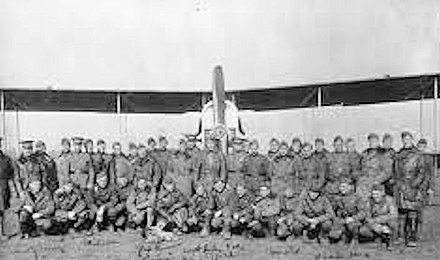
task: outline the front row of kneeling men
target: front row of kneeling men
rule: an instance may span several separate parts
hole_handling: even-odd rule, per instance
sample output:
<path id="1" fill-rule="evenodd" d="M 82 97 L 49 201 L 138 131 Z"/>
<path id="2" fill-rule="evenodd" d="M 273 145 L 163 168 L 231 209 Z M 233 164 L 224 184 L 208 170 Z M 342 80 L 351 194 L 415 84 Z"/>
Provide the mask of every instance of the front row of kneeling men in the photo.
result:
<path id="1" fill-rule="evenodd" d="M 41 178 L 37 175 L 30 180 L 29 188 L 19 214 L 22 234 L 26 237 L 41 233 L 54 234 L 83 231 L 89 233 L 98 232 L 104 229 L 117 230 L 133 229 L 138 230 L 145 236 L 152 227 L 178 234 L 200 231 L 200 235 L 206 236 L 213 232 L 219 232 L 227 239 L 233 234 L 261 237 L 274 236 L 283 239 L 290 237 L 307 238 L 315 238 L 319 241 L 334 241 L 343 240 L 356 245 L 360 237 L 369 238 L 378 238 L 389 246 L 395 237 L 398 213 L 394 200 L 386 195 L 382 185 L 374 185 L 368 198 L 364 199 L 357 194 L 352 179 L 342 178 L 339 189 L 340 193 L 336 200 L 329 201 L 324 192 L 324 183 L 317 181 L 311 181 L 298 196 L 289 189 L 278 196 L 271 192 L 270 185 L 261 184 L 257 194 L 253 194 L 244 182 L 240 182 L 232 189 L 223 180 L 216 180 L 211 191 L 201 183 L 195 185 L 195 194 L 189 199 L 176 187 L 173 178 L 165 177 L 160 188 L 156 191 L 146 178 L 137 178 L 132 185 L 126 176 L 118 176 L 113 185 L 106 174 L 97 175 L 96 187 L 90 190 L 81 190 L 70 182 L 62 186 L 51 195 L 51 192 L 42 186 Z"/>

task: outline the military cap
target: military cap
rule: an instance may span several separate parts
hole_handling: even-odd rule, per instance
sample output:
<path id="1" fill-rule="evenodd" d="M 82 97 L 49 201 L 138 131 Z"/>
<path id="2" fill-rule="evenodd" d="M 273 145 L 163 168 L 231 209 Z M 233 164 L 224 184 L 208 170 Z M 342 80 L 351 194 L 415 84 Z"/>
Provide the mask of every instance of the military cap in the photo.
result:
<path id="1" fill-rule="evenodd" d="M 159 136 L 158 141 L 159 139 L 159 142 L 163 141 L 167 141 L 167 138 L 164 136 Z"/>
<path id="2" fill-rule="evenodd" d="M 300 138 L 296 137 L 295 136 L 292 140 L 292 143 L 300 143 L 301 144 L 302 143 Z"/>
<path id="3" fill-rule="evenodd" d="M 172 184 L 174 183 L 174 179 L 173 178 L 169 176 L 165 176 L 163 179 L 163 184 Z"/>
<path id="4" fill-rule="evenodd" d="M 412 138 L 413 136 L 409 131 L 405 131 L 401 133 L 401 138 L 406 138 L 404 137 L 408 136 Z"/>
<path id="5" fill-rule="evenodd" d="M 108 177 L 108 176 L 107 172 L 103 172 L 105 171 L 96 173 L 96 180 L 106 177 Z"/>
<path id="6" fill-rule="evenodd" d="M 313 148 L 311 147 L 313 147 L 311 143 L 307 142 L 305 142 L 302 144 L 302 148 L 309 147 Z"/>
<path id="7" fill-rule="evenodd" d="M 283 141 L 280 143 L 280 147 L 284 146 L 287 147 L 290 145 L 285 141 Z"/>
<path id="8" fill-rule="evenodd" d="M 36 148 L 40 148 L 45 147 L 45 143 L 42 141 L 40 140 L 36 142 L 35 146 Z"/>
<path id="9" fill-rule="evenodd" d="M 345 176 L 341 178 L 340 181 L 341 185 L 343 183 L 349 184 L 353 184 L 354 182 L 353 178 L 347 177 L 345 177 Z"/>
<path id="10" fill-rule="evenodd" d="M 372 191 L 380 191 L 384 192 L 385 190 L 385 189 L 384 185 L 376 183 L 376 185 L 375 183 L 372 187 Z"/>
<path id="11" fill-rule="evenodd" d="M 375 139 L 379 139 L 379 136 L 375 133 L 372 133 L 368 134 L 367 138 L 368 140 Z"/>
<path id="12" fill-rule="evenodd" d="M 136 148 L 141 149 L 145 148 L 147 147 L 143 144 L 142 143 L 138 144 L 138 147 Z"/>
<path id="13" fill-rule="evenodd" d="M 347 138 L 346 141 L 347 143 L 354 142 L 354 139 L 352 138 Z"/>
<path id="14" fill-rule="evenodd" d="M 427 139 L 423 138 L 421 138 L 418 142 L 417 144 L 422 145 L 427 145 L 428 144 Z"/>
<path id="15" fill-rule="evenodd" d="M 20 141 L 20 143 L 23 149 L 32 149 L 33 147 L 33 145 L 34 141 L 30 140 L 22 140 L 24 141 Z"/>
<path id="16" fill-rule="evenodd" d="M 83 143 L 84 139 L 83 137 L 72 137 L 72 141 L 74 144 L 81 145 Z"/>
<path id="17" fill-rule="evenodd" d="M 251 140 L 250 141 L 250 145 L 256 144 L 257 146 L 259 143 L 257 139 L 253 139 Z"/>
<path id="18" fill-rule="evenodd" d="M 119 146 L 121 146 L 121 143 L 117 141 L 115 142 L 113 142 L 112 147 Z"/>
<path id="19" fill-rule="evenodd" d="M 324 186 L 324 182 L 319 180 L 315 180 L 313 181 L 312 181 L 309 187 L 309 190 L 315 192 L 321 192 Z"/>
<path id="20" fill-rule="evenodd" d="M 43 181 L 42 180 L 42 178 L 41 174 L 31 174 L 29 177 L 29 183 L 40 181 L 39 182 Z"/>
<path id="21" fill-rule="evenodd" d="M 83 145 L 86 145 L 90 143 L 93 144 L 93 140 L 89 138 L 85 139 L 83 143 L 85 144 Z"/>
<path id="22" fill-rule="evenodd" d="M 324 144 L 324 139 L 322 138 L 316 138 L 315 141 L 315 145 L 316 143 L 320 143 Z"/>
<path id="23" fill-rule="evenodd" d="M 388 133 L 385 133 L 383 136 L 382 140 L 392 139 L 392 135 Z"/>
<path id="24" fill-rule="evenodd" d="M 199 142 L 202 141 L 198 138 L 197 137 L 197 136 L 192 134 L 189 134 L 185 135 L 185 136 L 187 140 L 188 141 L 195 142 Z"/>
<path id="25" fill-rule="evenodd" d="M 343 142 L 343 139 L 341 135 L 338 135 L 334 137 L 333 141 L 334 143 L 339 141 Z"/>
<path id="26" fill-rule="evenodd" d="M 279 143 L 279 140 L 276 138 L 271 138 L 270 141 L 270 143 L 274 143 L 273 142 Z"/>
<path id="27" fill-rule="evenodd" d="M 66 145 L 66 144 L 70 146 L 70 140 L 67 138 L 62 138 L 61 141 L 61 145 Z"/>
<path id="28" fill-rule="evenodd" d="M 153 137 L 149 137 L 147 140 L 147 144 L 149 145 L 153 143 L 156 143 L 155 139 Z"/>
<path id="29" fill-rule="evenodd" d="M 97 141 L 97 145 L 103 144 L 107 143 L 102 139 L 98 139 Z"/>
<path id="30" fill-rule="evenodd" d="M 232 140 L 232 143 L 235 144 L 242 144 L 244 141 L 244 139 L 238 137 L 234 137 Z"/>
<path id="31" fill-rule="evenodd" d="M 131 149 L 137 149 L 137 147 L 135 143 L 131 142 L 128 144 L 128 148 Z"/>

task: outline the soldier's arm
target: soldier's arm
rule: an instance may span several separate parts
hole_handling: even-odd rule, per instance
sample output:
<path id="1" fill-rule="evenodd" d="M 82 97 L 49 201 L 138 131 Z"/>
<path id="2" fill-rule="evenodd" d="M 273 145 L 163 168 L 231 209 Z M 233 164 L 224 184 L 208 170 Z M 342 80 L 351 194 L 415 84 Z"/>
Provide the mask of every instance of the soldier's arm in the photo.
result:
<path id="1" fill-rule="evenodd" d="M 46 196 L 43 209 L 38 212 L 39 213 L 43 215 L 45 217 L 47 217 L 51 215 L 55 212 L 55 204 L 51 196 L 49 195 Z"/>
<path id="2" fill-rule="evenodd" d="M 162 178 L 163 172 L 162 174 L 162 169 L 157 162 L 158 161 L 154 161 L 153 166 L 153 184 L 156 189 L 158 189 Z"/>
<path id="3" fill-rule="evenodd" d="M 389 199 L 387 199 L 386 204 L 388 211 L 387 213 L 376 217 L 372 220 L 376 223 L 384 224 L 397 219 L 398 217 L 398 212 L 397 207 L 391 198 Z"/>
<path id="4" fill-rule="evenodd" d="M 133 190 L 128 197 L 126 203 L 126 207 L 128 212 L 133 213 L 137 211 L 135 203 L 136 195 L 135 191 Z"/>
<path id="5" fill-rule="evenodd" d="M 364 220 L 368 218 L 368 204 L 366 200 L 362 198 L 358 198 L 356 205 L 357 209 L 357 214 L 355 214 L 352 218 L 356 221 L 360 221 Z"/>
<path id="6" fill-rule="evenodd" d="M 416 166 L 416 176 L 411 185 L 412 188 L 416 188 L 420 187 L 425 180 L 426 178 L 426 173 L 425 168 L 426 170 L 424 159 L 422 156 L 420 156 Z"/>
<path id="7" fill-rule="evenodd" d="M 335 214 L 330 202 L 329 201 L 326 197 L 323 202 L 324 204 L 325 212 L 326 213 L 315 219 L 321 223 L 334 218 Z"/>
<path id="8" fill-rule="evenodd" d="M 109 183 L 111 184 L 115 184 L 116 182 L 116 162 L 115 158 L 111 158 L 113 159 L 108 162 L 108 167 Z"/>
<path id="9" fill-rule="evenodd" d="M 84 198 L 82 198 L 78 196 L 78 200 L 76 202 L 72 211 L 76 213 L 74 214 L 78 214 L 82 212 L 87 209 L 87 204 Z"/>

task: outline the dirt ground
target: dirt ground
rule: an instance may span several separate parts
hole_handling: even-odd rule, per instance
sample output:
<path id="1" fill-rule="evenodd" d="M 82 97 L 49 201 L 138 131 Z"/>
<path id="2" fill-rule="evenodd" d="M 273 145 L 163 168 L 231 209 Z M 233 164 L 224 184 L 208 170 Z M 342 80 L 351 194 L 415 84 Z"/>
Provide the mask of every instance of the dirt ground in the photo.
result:
<path id="1" fill-rule="evenodd" d="M 196 234 L 182 236 L 176 241 L 158 243 L 147 243 L 137 234 L 132 232 L 116 233 L 105 231 L 92 237 L 79 234 L 62 236 L 53 236 L 33 238 L 28 240 L 23 240 L 14 237 L 7 241 L 0 241 L 0 260 L 13 260 L 32 259 L 36 260 L 49 259 L 103 259 L 107 260 L 118 259 L 183 260 L 246 259 L 266 260 L 271 259 L 307 260 L 328 259 L 349 259 L 346 246 L 341 245 L 334 245 L 324 246 L 314 243 L 303 243 L 296 241 L 278 241 L 274 239 L 247 239 L 240 237 L 233 237 L 230 241 L 225 241 L 219 236 L 201 239 Z M 398 247 L 391 252 L 379 247 L 374 243 L 365 243 L 360 245 L 358 255 L 350 257 L 354 259 L 387 259 L 391 260 L 404 259 L 418 260 L 431 259 L 440 259 L 440 216 L 440 197 L 436 196 L 435 205 L 427 208 L 425 212 L 425 222 L 423 226 L 423 235 L 419 247 L 412 249 Z M 7 232 L 11 234 L 17 231 L 17 225 L 13 213 L 7 212 L 9 223 Z"/>

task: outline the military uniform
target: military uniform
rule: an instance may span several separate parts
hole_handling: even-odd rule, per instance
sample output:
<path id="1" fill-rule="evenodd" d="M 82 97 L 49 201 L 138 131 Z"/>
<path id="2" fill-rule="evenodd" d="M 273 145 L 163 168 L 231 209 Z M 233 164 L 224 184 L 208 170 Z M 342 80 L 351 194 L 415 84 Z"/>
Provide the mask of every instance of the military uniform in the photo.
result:
<path id="1" fill-rule="evenodd" d="M 227 159 L 228 181 L 227 179 L 228 184 L 232 187 L 235 187 L 239 181 L 243 180 L 243 177 L 241 172 L 240 171 L 243 161 L 247 154 L 245 151 L 233 151 L 232 153 L 228 154 Z"/>
<path id="2" fill-rule="evenodd" d="M 206 191 L 203 195 L 195 194 L 192 196 L 190 200 L 188 224 L 190 226 L 198 227 L 202 227 L 204 230 L 208 230 L 210 226 L 215 204 L 214 205 L 213 197 L 209 194 Z"/>
<path id="3" fill-rule="evenodd" d="M 256 199 L 256 203 L 254 211 L 254 220 L 251 224 L 252 232 L 256 235 L 264 234 L 264 236 L 269 237 L 275 235 L 277 222 L 280 216 L 281 212 L 281 205 L 280 198 L 275 196 L 273 194 L 262 198 L 260 197 Z"/>
<path id="4" fill-rule="evenodd" d="M 283 194 L 286 189 L 294 187 L 295 179 L 295 170 L 291 158 L 287 156 L 277 156 L 272 160 L 270 165 L 271 167 L 271 190 L 276 194 Z"/>
<path id="5" fill-rule="evenodd" d="M 57 176 L 58 184 L 59 188 L 70 181 L 70 176 L 69 166 L 70 168 L 69 162 L 70 152 L 64 152 L 64 151 L 60 153 L 60 155 L 53 161 L 55 161 Z"/>
<path id="6" fill-rule="evenodd" d="M 36 156 L 32 155 L 26 156 L 21 155 L 17 161 L 17 167 L 19 171 L 18 177 L 19 187 L 20 191 L 26 191 L 28 188 L 31 179 L 35 177 L 42 176 L 42 185 L 47 187 L 47 183 L 45 181 L 47 180 L 45 175 L 44 168 Z"/>
<path id="7" fill-rule="evenodd" d="M 128 180 L 130 184 L 133 183 L 134 175 L 134 170 L 135 170 L 133 166 L 130 162 L 125 156 L 121 154 L 122 155 L 113 155 L 111 160 L 109 164 L 109 175 L 111 180 L 114 180 L 109 182 L 114 183 L 115 183 L 116 178 L 120 176 L 125 176 Z"/>
<path id="8" fill-rule="evenodd" d="M 131 193 L 133 188 L 132 187 L 128 182 L 127 185 L 123 187 L 118 185 L 115 185 L 115 194 L 117 202 L 114 206 L 108 209 L 108 214 L 109 220 L 115 227 L 116 228 L 124 228 L 126 223 L 127 223 L 128 218 L 127 205 L 128 196 L 129 197 Z"/>
<path id="9" fill-rule="evenodd" d="M 186 152 L 179 151 L 174 153 L 168 165 L 168 169 L 166 175 L 170 177 L 174 180 L 176 184 L 176 188 L 178 188 L 187 198 L 191 198 L 193 194 L 193 187 L 195 179 L 195 174 L 193 169 L 192 161 L 190 155 Z"/>
<path id="10" fill-rule="evenodd" d="M 212 188 L 213 184 L 218 180 L 222 180 L 222 181 L 226 182 L 227 178 L 226 159 L 224 155 L 223 155 L 221 151 L 203 151 L 200 156 L 199 160 L 198 165 L 195 166 L 196 175 L 196 181 L 202 184 L 209 189 Z"/>
<path id="11" fill-rule="evenodd" d="M 110 217 L 115 217 L 110 215 L 112 209 L 116 206 L 118 202 L 118 198 L 116 189 L 114 185 L 108 183 L 106 187 L 104 188 L 97 185 L 91 190 L 88 193 L 87 198 L 88 204 L 90 208 L 90 215 L 89 217 L 91 220 L 96 222 L 98 230 L 103 229 L 106 225 L 110 224 L 113 219 L 110 219 Z"/>
<path id="12" fill-rule="evenodd" d="M 156 195 L 155 191 L 154 191 L 149 188 L 143 190 L 136 187 L 131 191 L 126 203 L 128 214 L 129 222 L 135 226 L 144 226 L 145 223 L 147 227 L 151 227 L 154 220 L 153 209 L 155 206 L 156 199 Z"/>
<path id="13" fill-rule="evenodd" d="M 160 167 L 155 158 L 150 155 L 146 155 L 148 156 L 142 158 L 140 157 L 136 158 L 136 159 L 134 163 L 134 175 L 135 181 L 139 179 L 139 178 L 143 178 L 153 185 L 153 187 L 156 191 L 159 189 L 162 178 L 162 171 Z"/>
<path id="14" fill-rule="evenodd" d="M 326 149 L 325 148 L 321 151 L 314 151 L 313 156 L 319 163 L 325 165 L 328 159 L 327 157 L 329 156 L 330 152 Z"/>
<path id="15" fill-rule="evenodd" d="M 83 226 L 86 221 L 88 217 L 88 210 L 87 203 L 83 195 L 79 190 L 75 188 L 69 193 L 67 192 L 61 187 L 61 188 L 55 191 L 53 196 L 55 204 L 55 219 L 57 223 L 61 224 L 60 228 L 64 230 L 67 224 L 67 228 L 73 227 L 73 228 L 77 229 Z"/>
<path id="16" fill-rule="evenodd" d="M 302 236 L 303 232 L 307 231 L 309 237 L 314 238 L 318 237 L 320 235 L 327 236 L 331 229 L 332 225 L 332 220 L 335 214 L 329 200 L 325 195 L 321 193 L 317 198 L 313 200 L 311 199 L 306 189 L 301 194 L 299 198 L 298 205 L 295 211 L 294 215 L 295 217 L 293 225 L 293 233 L 297 236 Z M 316 225 L 310 224 L 309 219 L 316 219 Z"/>
<path id="17" fill-rule="evenodd" d="M 288 194 L 290 195 L 283 194 L 281 198 L 281 212 L 279 220 L 278 218 L 277 229 L 277 236 L 282 239 L 287 237 L 292 234 L 293 230 L 294 213 L 298 205 L 298 197 L 294 196 L 294 194 Z"/>
<path id="18" fill-rule="evenodd" d="M 175 224 L 178 229 L 182 231 L 186 231 L 186 222 L 188 218 L 188 209 L 189 203 L 188 199 L 182 192 L 175 188 L 172 192 L 165 189 L 163 189 L 158 193 L 157 197 L 155 210 L 157 214 L 158 219 L 163 221 L 166 223 Z"/>
<path id="19" fill-rule="evenodd" d="M 396 177 L 395 174 L 395 164 L 394 166 L 395 161 L 396 153 L 394 149 L 392 148 L 381 148 L 380 150 L 383 155 L 383 163 L 382 161 L 383 166 L 383 170 L 388 173 L 386 175 L 391 176 L 385 182 L 384 184 L 386 193 L 391 196 L 394 196 L 395 187 L 394 182 Z"/>
<path id="20" fill-rule="evenodd" d="M 51 192 L 47 188 L 43 187 L 38 193 L 34 194 L 28 190 L 25 193 L 23 204 L 19 213 L 19 217 L 20 227 L 23 235 L 34 233 L 32 232 L 36 231 L 40 231 L 47 232 L 52 226 L 52 219 L 55 212 L 55 204 L 52 197 Z M 41 216 L 36 217 L 34 215 L 38 213 Z"/>
<path id="21" fill-rule="evenodd" d="M 357 191 L 359 191 L 362 196 L 367 197 L 369 196 L 371 189 L 374 184 L 385 184 L 392 176 L 392 169 L 389 168 L 390 164 L 390 157 L 385 154 L 380 148 L 368 148 L 362 153 L 361 164 L 361 173 L 358 179 L 357 184 Z"/>
<path id="22" fill-rule="evenodd" d="M 233 191 L 226 187 L 220 192 L 214 189 L 212 192 L 214 211 L 213 218 L 211 222 L 211 226 L 216 229 L 222 228 L 223 233 L 229 236 L 231 227 L 232 217 L 232 212 L 231 206 L 233 202 Z"/>
<path id="23" fill-rule="evenodd" d="M 248 154 L 244 159 L 242 164 L 241 171 L 244 177 L 244 182 L 248 184 L 251 191 L 255 193 L 261 185 L 270 183 L 270 164 L 268 159 L 264 155 L 258 154 Z"/>
<path id="24" fill-rule="evenodd" d="M 319 181 L 324 184 L 325 180 L 325 170 L 322 164 L 320 164 L 315 157 L 312 156 L 308 157 L 303 157 L 300 159 L 296 159 L 294 163 L 295 171 L 297 174 L 297 180 L 295 180 L 294 191 L 295 194 L 298 195 L 305 189 L 307 189 L 313 181 Z"/>
<path id="25" fill-rule="evenodd" d="M 256 203 L 254 195 L 247 191 L 244 195 L 240 196 L 235 192 L 232 196 L 231 211 L 232 218 L 231 227 L 234 229 L 238 229 L 239 232 L 244 231 L 247 227 L 247 225 L 251 223 L 253 219 L 254 213 L 254 207 Z"/>
<path id="26" fill-rule="evenodd" d="M 396 156 L 397 195 L 397 204 L 400 212 L 403 214 L 402 219 L 405 223 L 405 238 L 407 242 L 414 242 L 417 240 L 418 232 L 418 227 L 421 216 L 420 216 L 423 209 L 424 203 L 423 185 L 427 179 L 426 172 L 426 167 L 424 158 L 414 146 L 410 148 L 404 148 L 400 150 Z"/>
<path id="27" fill-rule="evenodd" d="M 165 148 L 160 148 L 162 149 L 157 149 L 155 153 L 155 157 L 158 163 L 162 170 L 162 172 L 166 172 L 167 171 L 169 162 L 172 160 L 173 154 L 171 151 Z"/>
<path id="28" fill-rule="evenodd" d="M 68 171 L 66 175 L 68 180 L 72 182 L 77 186 L 83 191 L 87 189 L 92 188 L 94 183 L 95 178 L 94 167 L 93 167 L 90 155 L 86 153 L 76 152 L 72 152 L 67 155 L 67 165 L 68 163 L 67 171 Z"/>
<path id="29" fill-rule="evenodd" d="M 114 183 L 115 178 L 113 174 L 110 174 L 110 166 L 112 158 L 112 156 L 103 152 L 99 152 L 90 153 L 90 157 L 93 169 L 93 171 L 94 175 L 103 174 L 108 174 L 110 178 L 110 183 Z M 92 179 L 92 183 L 96 182 L 95 181 L 95 176 L 93 176 Z"/>
<path id="30" fill-rule="evenodd" d="M 345 152 L 336 152 L 336 151 L 329 154 L 327 162 L 327 170 L 325 191 L 328 198 L 333 205 L 335 204 L 339 191 L 340 182 L 341 178 L 350 178 L 354 180 L 356 177 L 347 153 Z"/>
<path id="31" fill-rule="evenodd" d="M 41 169 L 45 173 L 42 175 L 46 177 L 45 183 L 50 191 L 53 192 L 59 187 L 58 178 L 56 170 L 56 165 L 53 159 L 46 153 L 42 151 L 38 151 L 34 155 L 39 162 Z"/>

